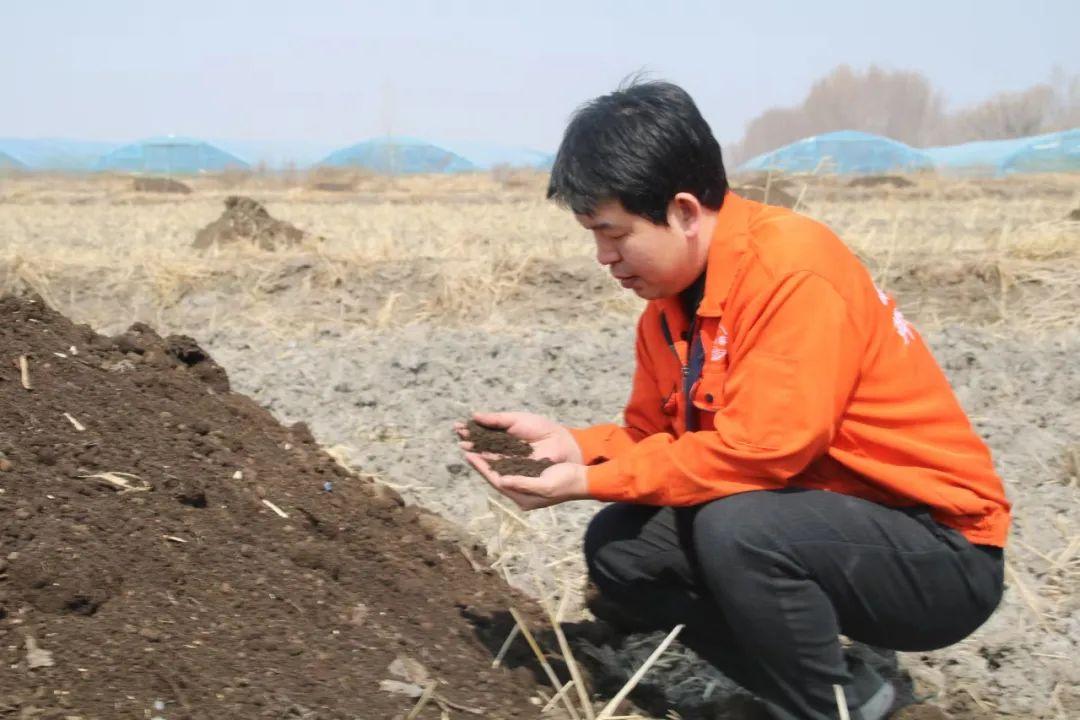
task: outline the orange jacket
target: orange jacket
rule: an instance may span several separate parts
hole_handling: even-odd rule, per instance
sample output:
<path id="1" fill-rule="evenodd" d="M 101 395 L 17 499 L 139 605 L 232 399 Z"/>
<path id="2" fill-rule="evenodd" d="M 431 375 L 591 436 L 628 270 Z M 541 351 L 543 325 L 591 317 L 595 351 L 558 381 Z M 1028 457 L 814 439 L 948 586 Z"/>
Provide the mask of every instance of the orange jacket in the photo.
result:
<path id="1" fill-rule="evenodd" d="M 704 295 L 696 317 L 704 354 L 703 371 L 690 392 L 699 430 L 687 432 L 681 367 L 688 362 L 689 323 L 676 297 L 650 301 L 638 322 L 635 376 L 623 426 L 607 424 L 572 431 L 583 452 L 590 495 L 601 500 L 677 506 L 692 505 L 742 492 L 791 486 L 829 490 L 892 506 L 928 506 L 936 520 L 961 532 L 974 543 L 1004 546 L 1011 510 L 987 448 L 974 431 L 927 346 L 888 296 L 878 289 L 857 257 L 826 226 L 791 211 L 756 203 L 729 193 L 720 211 L 710 249 Z M 667 344 L 660 317 L 666 318 L 673 344 Z"/>

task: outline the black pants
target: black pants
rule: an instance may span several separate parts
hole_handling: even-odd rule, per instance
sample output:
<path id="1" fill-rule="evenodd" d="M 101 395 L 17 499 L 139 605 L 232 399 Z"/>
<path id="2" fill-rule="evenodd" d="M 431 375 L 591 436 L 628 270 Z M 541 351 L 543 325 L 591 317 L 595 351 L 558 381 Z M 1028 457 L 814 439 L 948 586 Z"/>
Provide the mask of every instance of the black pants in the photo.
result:
<path id="1" fill-rule="evenodd" d="M 960 533 L 935 523 L 926 511 L 893 509 L 845 495 L 815 490 L 752 491 L 684 509 L 616 504 L 605 507 L 591 520 L 584 542 L 589 575 L 606 602 L 619 608 L 621 620 L 637 629 L 660 629 L 686 623 L 681 640 L 746 689 L 800 718 L 836 718 L 835 684 L 844 685 L 853 708 L 863 700 L 852 696 L 852 676 L 838 638 L 840 634 L 874 646 L 905 651 L 937 649 L 958 642 L 979 627 L 996 608 L 1002 593 L 1003 561 L 1001 549 L 970 544 Z"/>

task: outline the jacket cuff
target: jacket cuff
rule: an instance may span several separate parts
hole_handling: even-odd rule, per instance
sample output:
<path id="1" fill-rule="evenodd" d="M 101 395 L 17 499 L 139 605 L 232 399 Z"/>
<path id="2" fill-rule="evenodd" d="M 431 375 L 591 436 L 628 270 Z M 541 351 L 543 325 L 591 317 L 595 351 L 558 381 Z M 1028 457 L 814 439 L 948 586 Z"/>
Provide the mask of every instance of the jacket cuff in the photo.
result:
<path id="1" fill-rule="evenodd" d="M 612 460 L 588 467 L 586 473 L 587 493 L 595 500 L 611 502 L 618 501 L 628 501 L 625 485 L 622 480 L 622 474 L 619 469 L 617 461 Z"/>
<path id="2" fill-rule="evenodd" d="M 583 464 L 590 465 L 613 458 L 622 451 L 634 444 L 623 428 L 615 424 L 603 424 L 584 428 L 569 428 L 570 433 L 580 448 L 583 458 Z"/>

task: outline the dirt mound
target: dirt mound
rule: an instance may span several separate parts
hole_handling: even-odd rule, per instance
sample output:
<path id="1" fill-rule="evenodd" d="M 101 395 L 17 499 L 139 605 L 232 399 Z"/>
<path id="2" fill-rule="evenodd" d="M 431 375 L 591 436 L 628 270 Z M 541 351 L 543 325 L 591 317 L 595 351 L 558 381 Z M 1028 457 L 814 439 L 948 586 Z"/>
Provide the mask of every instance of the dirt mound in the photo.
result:
<path id="1" fill-rule="evenodd" d="M 874 188 L 889 187 L 899 189 L 913 187 L 915 183 L 904 177 L 896 175 L 871 175 L 857 177 L 853 179 L 848 183 L 848 187 L 853 188 Z"/>
<path id="2" fill-rule="evenodd" d="M 1073 221 L 1080 221 L 1080 206 L 1069 213 L 1066 219 Z"/>
<path id="3" fill-rule="evenodd" d="M 353 192 L 360 188 L 365 182 L 373 178 L 374 174 L 361 168 L 320 166 L 312 169 L 307 175 L 307 189 L 313 191 L 334 193 Z"/>
<path id="4" fill-rule="evenodd" d="M 219 218 L 199 231 L 191 247 L 205 249 L 215 245 L 227 245 L 235 243 L 251 243 L 264 250 L 272 250 L 296 245 L 309 235 L 305 232 L 286 222 L 275 219 L 271 216 L 262 204 L 250 198 L 242 196 L 229 196 L 225 201 L 225 211 Z"/>
<path id="5" fill-rule="evenodd" d="M 322 181 L 313 183 L 310 187 L 313 190 L 327 192 L 349 192 L 355 190 L 355 184 L 351 182 Z"/>
<path id="6" fill-rule="evenodd" d="M 505 609 L 514 604 L 531 615 L 534 609 L 479 563 L 480 550 L 450 539 L 456 530 L 439 517 L 405 506 L 394 492 L 348 472 L 318 448 L 305 424 L 284 427 L 248 397 L 231 392 L 225 372 L 189 337 L 161 337 L 141 323 L 111 339 L 74 325 L 36 299 L 0 298 L 0 476 L 0 686 L 0 714 L 22 717 L 331 718 L 395 718 L 410 712 L 421 689 L 435 683 L 433 700 L 416 717 L 473 715 L 488 718 L 533 717 L 534 678 L 530 670 L 492 670 L 491 648 L 506 636 Z"/>
<path id="7" fill-rule="evenodd" d="M 732 191 L 743 198 L 767 204 L 792 209 L 797 204 L 798 198 L 789 184 L 774 183 L 767 186 L 761 185 L 741 185 L 732 187 Z"/>
<path id="8" fill-rule="evenodd" d="M 193 191 L 186 184 L 170 178 L 150 177 L 136 177 L 133 182 L 133 189 L 138 192 L 166 193 L 189 194 Z"/>

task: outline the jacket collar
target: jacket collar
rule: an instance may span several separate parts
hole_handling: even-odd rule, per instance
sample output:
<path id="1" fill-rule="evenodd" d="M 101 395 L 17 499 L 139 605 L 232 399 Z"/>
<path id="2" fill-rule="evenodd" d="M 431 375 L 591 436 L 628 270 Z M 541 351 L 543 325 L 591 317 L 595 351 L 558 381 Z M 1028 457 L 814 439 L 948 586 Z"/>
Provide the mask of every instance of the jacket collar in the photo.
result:
<path id="1" fill-rule="evenodd" d="M 741 270 L 749 239 L 749 223 L 754 204 L 729 191 L 718 214 L 709 250 L 705 292 L 698 311 L 700 317 L 721 317 L 729 293 L 736 277 Z"/>
<path id="2" fill-rule="evenodd" d="M 731 288 L 744 263 L 749 237 L 749 222 L 755 204 L 729 191 L 718 214 L 710 244 L 706 272 L 704 293 L 696 314 L 701 317 L 721 317 L 724 307 Z M 657 300 L 661 309 L 671 314 L 682 315 L 681 305 L 678 295 Z"/>

